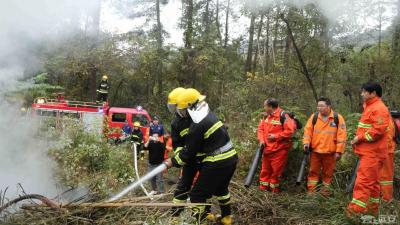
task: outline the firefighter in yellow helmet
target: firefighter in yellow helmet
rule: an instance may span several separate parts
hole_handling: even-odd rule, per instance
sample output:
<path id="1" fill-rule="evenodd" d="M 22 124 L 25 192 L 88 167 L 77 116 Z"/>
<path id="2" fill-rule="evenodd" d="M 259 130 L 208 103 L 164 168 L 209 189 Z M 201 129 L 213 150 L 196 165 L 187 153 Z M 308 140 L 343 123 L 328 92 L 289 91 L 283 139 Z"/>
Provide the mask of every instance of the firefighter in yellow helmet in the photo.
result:
<path id="1" fill-rule="evenodd" d="M 177 97 L 177 108 L 178 114 L 182 117 L 190 117 L 193 121 L 189 128 L 189 132 L 186 141 L 186 146 L 172 158 L 165 162 L 170 167 L 179 167 L 194 164 L 199 155 L 204 155 L 201 162 L 200 174 L 195 184 L 189 193 L 191 203 L 205 203 L 215 195 L 219 201 L 221 212 L 221 218 L 220 222 L 225 225 L 232 225 L 232 220 L 230 198 L 228 187 L 231 179 L 235 171 L 238 158 L 237 153 L 231 141 L 226 128 L 222 122 L 218 119 L 214 113 L 210 112 L 208 104 L 205 100 L 206 96 L 200 94 L 197 90 L 190 88 Z M 197 206 L 193 208 L 194 215 L 200 220 L 205 219 L 210 211 L 210 207 L 201 206 Z"/>
<path id="2" fill-rule="evenodd" d="M 140 128 L 141 128 L 141 126 L 140 122 L 136 121 L 133 124 L 133 129 L 131 135 L 131 140 L 137 144 L 137 156 L 143 157 L 145 152 L 141 151 L 143 147 L 144 142 L 143 139 L 143 134 Z"/>
<path id="3" fill-rule="evenodd" d="M 103 102 L 107 102 L 108 98 L 108 91 L 110 87 L 108 80 L 108 76 L 107 75 L 103 75 L 100 83 L 97 90 L 97 100 L 98 102 L 102 101 Z"/>
<path id="4" fill-rule="evenodd" d="M 184 117 L 180 116 L 177 112 L 177 100 L 178 96 L 185 92 L 186 89 L 179 87 L 171 91 L 168 96 L 168 103 L 167 105 L 170 112 L 175 114 L 175 117 L 171 124 L 171 136 L 173 149 L 175 155 L 177 154 L 184 148 L 186 139 L 189 129 L 189 127 L 192 122 L 191 118 L 188 116 Z M 181 174 L 174 194 L 173 203 L 186 203 L 187 199 L 189 198 L 188 194 L 191 188 L 196 175 L 199 170 L 199 163 L 194 163 L 182 166 Z M 178 217 L 181 213 L 185 207 L 177 207 L 173 209 L 173 216 Z"/>

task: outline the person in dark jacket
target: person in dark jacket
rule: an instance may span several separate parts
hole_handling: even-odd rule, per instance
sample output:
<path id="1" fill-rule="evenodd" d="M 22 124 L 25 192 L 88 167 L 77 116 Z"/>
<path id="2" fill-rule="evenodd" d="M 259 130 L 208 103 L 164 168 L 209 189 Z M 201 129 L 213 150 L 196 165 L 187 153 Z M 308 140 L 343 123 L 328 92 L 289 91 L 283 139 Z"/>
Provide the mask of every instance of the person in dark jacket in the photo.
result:
<path id="1" fill-rule="evenodd" d="M 128 141 L 132 133 L 132 128 L 129 124 L 127 120 L 125 120 L 124 126 L 122 128 L 122 133 L 120 137 L 115 140 L 115 144 L 119 144 L 127 140 L 128 138 Z"/>
<path id="2" fill-rule="evenodd" d="M 149 161 L 149 171 L 151 171 L 163 163 L 164 159 L 165 147 L 165 143 L 161 141 L 159 135 L 155 132 L 149 139 L 147 143 L 145 143 L 144 147 L 146 148 L 144 149 L 149 151 L 149 157 L 148 155 Z M 159 173 L 159 174 L 151 179 L 152 192 L 149 194 L 153 195 L 157 193 L 164 193 L 163 173 Z"/>
<path id="3" fill-rule="evenodd" d="M 157 116 L 154 116 L 153 119 L 152 124 L 150 126 L 150 130 L 149 135 L 151 136 L 155 133 L 157 133 L 159 137 L 163 137 L 164 133 L 164 126 L 161 124 L 159 124 L 159 120 Z"/>

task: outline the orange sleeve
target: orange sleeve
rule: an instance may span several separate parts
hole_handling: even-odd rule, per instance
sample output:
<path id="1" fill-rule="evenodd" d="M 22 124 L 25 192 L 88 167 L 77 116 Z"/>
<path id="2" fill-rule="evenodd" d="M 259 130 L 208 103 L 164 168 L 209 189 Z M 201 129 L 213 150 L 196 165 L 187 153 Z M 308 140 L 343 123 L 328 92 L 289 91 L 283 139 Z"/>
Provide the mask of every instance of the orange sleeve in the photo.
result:
<path id="1" fill-rule="evenodd" d="M 358 137 L 360 141 L 371 142 L 378 140 L 383 137 L 389 125 L 389 121 L 390 117 L 384 112 L 387 110 L 374 110 L 371 114 L 370 119 L 372 123 L 372 127 L 369 129 L 363 134 L 359 136 Z"/>
<path id="2" fill-rule="evenodd" d="M 338 127 L 336 141 L 336 152 L 338 153 L 342 153 L 346 150 L 345 149 L 347 138 L 347 131 L 345 122 L 344 118 L 340 115 L 338 115 L 339 122 Z"/>
<path id="3" fill-rule="evenodd" d="M 259 142 L 265 142 L 264 137 L 265 137 L 264 133 L 265 135 L 264 131 L 265 133 L 264 128 L 264 119 L 262 119 L 259 124 L 258 126 L 257 135 Z"/>
<path id="4" fill-rule="evenodd" d="M 310 143 L 311 143 L 313 135 L 313 126 L 312 122 L 314 115 L 313 113 L 310 118 L 308 120 L 305 126 L 304 127 L 303 144 Z"/>
<path id="5" fill-rule="evenodd" d="M 278 134 L 276 138 L 278 142 L 279 141 L 283 139 L 291 138 L 295 132 L 296 130 L 296 124 L 294 120 L 289 117 L 290 116 L 286 114 L 285 116 L 286 118 L 283 124 L 283 131 Z"/>

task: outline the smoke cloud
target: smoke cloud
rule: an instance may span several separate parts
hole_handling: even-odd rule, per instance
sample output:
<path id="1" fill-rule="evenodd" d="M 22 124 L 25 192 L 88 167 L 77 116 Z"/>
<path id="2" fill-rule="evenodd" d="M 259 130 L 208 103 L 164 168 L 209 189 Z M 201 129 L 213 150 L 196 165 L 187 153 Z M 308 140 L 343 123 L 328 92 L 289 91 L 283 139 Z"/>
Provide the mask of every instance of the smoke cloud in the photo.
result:
<path id="1" fill-rule="evenodd" d="M 13 0 L 11 1 L 0 1 L 0 190 L 4 191 L 8 186 L 7 197 L 11 198 L 22 193 L 16 188 L 19 182 L 27 193 L 34 193 L 52 197 L 57 193 L 56 183 L 53 178 L 55 165 L 47 155 L 49 144 L 43 140 L 39 140 L 36 136 L 38 125 L 33 119 L 22 115 L 20 111 L 20 101 L 15 97 L 5 99 L 5 95 L 17 89 L 19 79 L 32 69 L 37 70 L 41 68 L 40 61 L 35 53 L 37 46 L 50 42 L 56 42 L 83 30 L 88 34 L 97 31 L 101 6 L 99 0 L 34 0 L 30 1 L 22 0 Z M 92 25 L 97 23 L 97 27 Z"/>

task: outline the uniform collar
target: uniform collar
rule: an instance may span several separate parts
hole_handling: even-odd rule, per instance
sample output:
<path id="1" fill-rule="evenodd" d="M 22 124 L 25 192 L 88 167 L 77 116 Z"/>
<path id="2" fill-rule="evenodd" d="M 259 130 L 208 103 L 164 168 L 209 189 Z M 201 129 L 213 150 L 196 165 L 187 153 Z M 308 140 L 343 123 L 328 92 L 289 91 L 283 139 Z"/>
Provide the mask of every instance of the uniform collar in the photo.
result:
<path id="1" fill-rule="evenodd" d="M 376 102 L 380 101 L 381 98 L 379 97 L 373 97 L 375 98 L 368 99 L 365 103 L 366 107 L 367 106 L 374 104 Z"/>
<path id="2" fill-rule="evenodd" d="M 275 116 L 280 115 L 280 114 L 282 110 L 280 107 L 277 107 L 275 111 L 272 113 L 271 112 L 271 116 Z"/>

